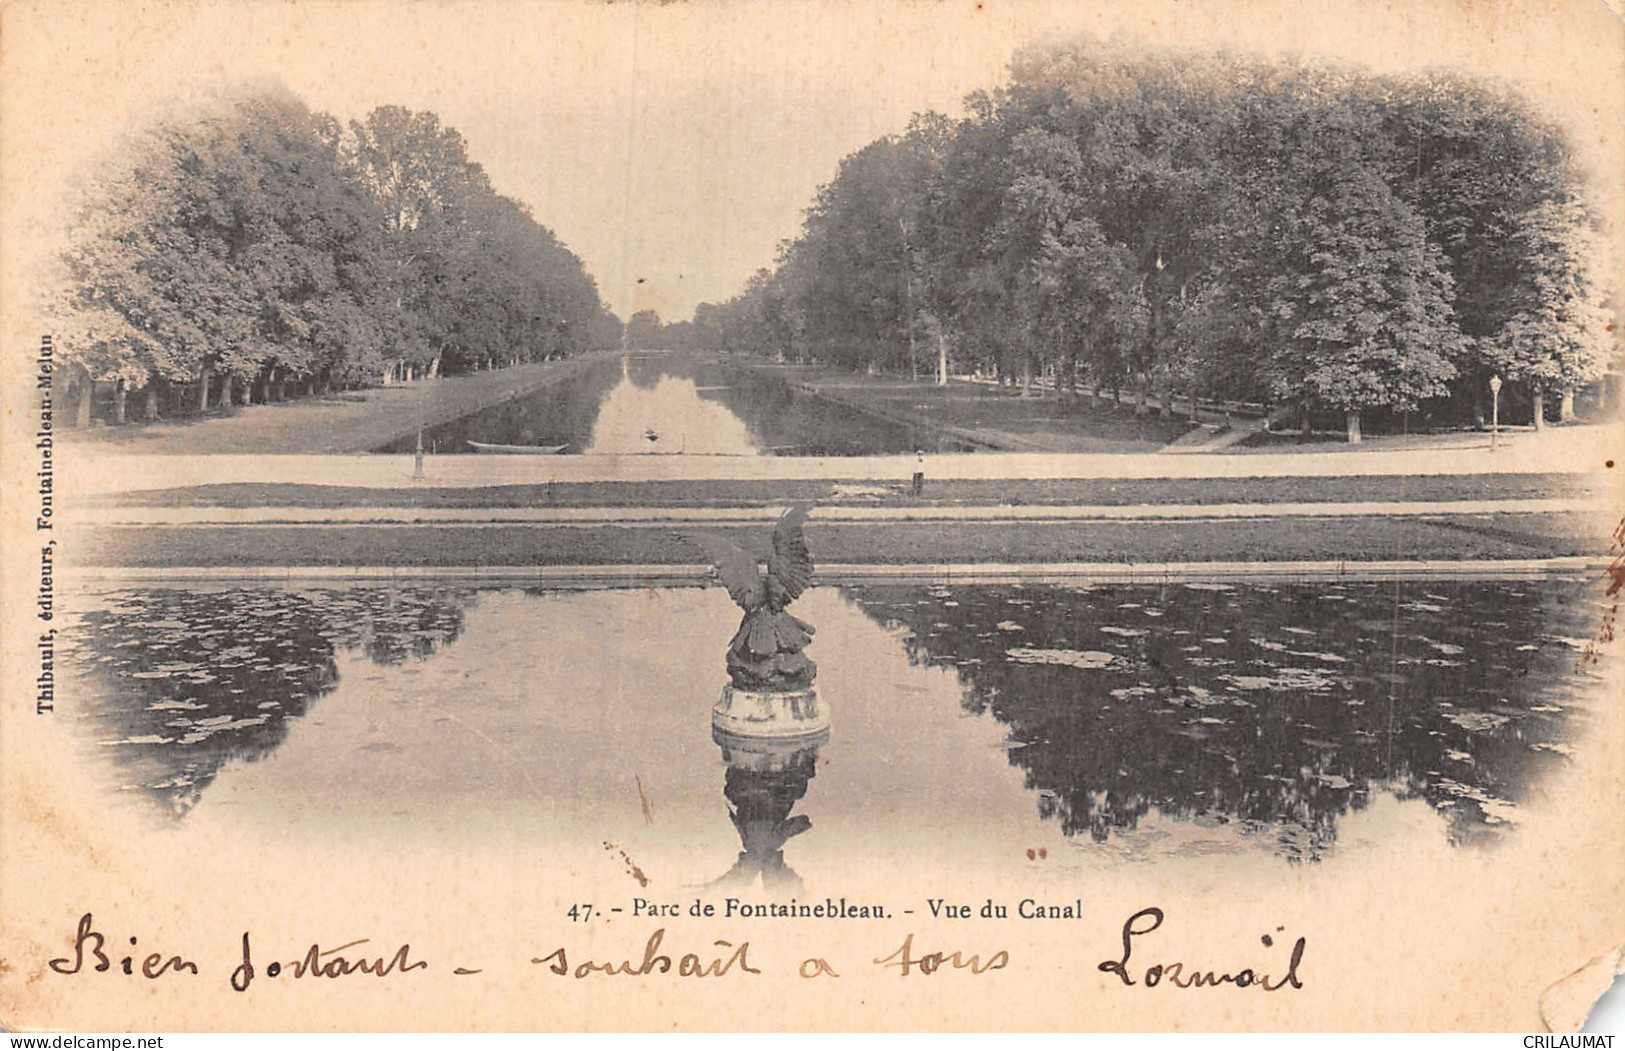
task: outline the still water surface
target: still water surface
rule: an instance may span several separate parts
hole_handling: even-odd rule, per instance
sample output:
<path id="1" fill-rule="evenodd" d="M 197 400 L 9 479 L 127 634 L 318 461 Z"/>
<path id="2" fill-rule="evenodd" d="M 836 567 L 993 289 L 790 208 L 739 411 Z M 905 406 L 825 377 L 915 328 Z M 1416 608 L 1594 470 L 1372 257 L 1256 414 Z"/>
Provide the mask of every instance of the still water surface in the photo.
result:
<path id="1" fill-rule="evenodd" d="M 785 456 L 833 456 L 968 451 L 972 448 L 930 429 L 896 422 L 840 405 L 795 387 L 792 370 L 737 366 L 702 355 L 651 353 L 599 360 L 540 391 L 424 431 L 425 449 L 437 453 L 471 453 L 469 442 L 563 448 L 562 454 Z M 414 451 L 416 435 L 376 450 L 395 454 Z"/>
<path id="2" fill-rule="evenodd" d="M 68 631 L 71 675 L 64 692 L 114 787 L 140 808 L 183 827 L 201 820 L 346 838 L 482 843 L 660 834 L 692 882 L 756 880 L 799 888 L 802 873 L 836 873 L 854 856 L 924 857 L 961 850 L 1046 851 L 1115 861 L 1226 853 L 1314 862 L 1402 836 L 1465 847 L 1515 833 L 1527 795 L 1583 745 L 1596 673 L 1576 667 L 1595 596 L 1589 581 L 1127 586 L 876 586 L 814 589 L 795 608 L 820 630 L 810 651 L 835 722 L 827 741 L 765 747 L 713 741 L 708 719 L 737 612 L 720 589 L 567 591 L 429 586 L 130 588 L 97 594 Z"/>

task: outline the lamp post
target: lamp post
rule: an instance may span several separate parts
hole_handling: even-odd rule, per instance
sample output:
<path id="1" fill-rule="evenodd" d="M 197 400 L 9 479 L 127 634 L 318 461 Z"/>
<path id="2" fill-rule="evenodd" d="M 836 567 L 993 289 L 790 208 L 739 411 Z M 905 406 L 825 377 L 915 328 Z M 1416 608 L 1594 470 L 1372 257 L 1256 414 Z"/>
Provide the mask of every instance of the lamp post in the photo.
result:
<path id="1" fill-rule="evenodd" d="M 424 481 L 424 451 L 423 436 L 425 413 L 425 402 L 426 392 L 424 386 L 419 384 L 416 393 L 416 411 L 418 416 L 414 457 L 414 466 L 413 481 Z"/>
<path id="2" fill-rule="evenodd" d="M 1489 385 L 1492 393 L 1492 425 L 1491 452 L 1495 451 L 1498 443 L 1498 433 L 1499 427 L 1498 416 L 1499 393 L 1502 386 L 1502 380 L 1499 375 L 1493 375 L 1489 381 Z"/>

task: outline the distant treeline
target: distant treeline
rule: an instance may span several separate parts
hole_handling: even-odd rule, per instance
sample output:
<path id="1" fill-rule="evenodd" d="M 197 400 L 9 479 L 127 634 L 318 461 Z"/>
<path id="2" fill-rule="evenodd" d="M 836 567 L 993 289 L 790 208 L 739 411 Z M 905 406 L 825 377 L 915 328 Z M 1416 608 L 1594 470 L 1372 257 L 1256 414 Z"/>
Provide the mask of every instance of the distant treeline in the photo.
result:
<path id="1" fill-rule="evenodd" d="M 1431 413 L 1459 421 L 1487 414 L 1491 375 L 1506 381 L 1501 408 L 1541 416 L 1544 402 L 1569 413 L 1574 391 L 1599 380 L 1618 353 L 1600 256 L 1601 232 L 1562 134 L 1507 88 L 1440 73 L 1392 78 L 1339 68 L 1085 42 L 1018 52 L 1005 89 L 969 97 L 964 119 L 918 114 L 903 135 L 884 138 L 847 157 L 808 211 L 801 234 L 731 302 L 701 305 L 682 339 L 856 368 L 996 374 L 1013 382 L 1047 372 L 1063 392 L 1083 384 L 1175 395 L 1250 400 L 1335 419 L 1357 437 L 1361 414 Z"/>
<path id="2" fill-rule="evenodd" d="M 93 392 L 101 390 L 112 421 L 279 398 L 291 389 L 317 392 L 531 361 L 618 343 L 621 329 L 578 259 L 520 203 L 495 193 L 481 166 L 469 160 L 462 137 L 432 115 L 388 106 L 346 126 L 284 93 L 254 96 L 144 129 L 86 187 L 69 219 L 69 241 L 52 294 L 53 330 L 71 375 L 68 397 L 79 423 L 88 422 Z"/>

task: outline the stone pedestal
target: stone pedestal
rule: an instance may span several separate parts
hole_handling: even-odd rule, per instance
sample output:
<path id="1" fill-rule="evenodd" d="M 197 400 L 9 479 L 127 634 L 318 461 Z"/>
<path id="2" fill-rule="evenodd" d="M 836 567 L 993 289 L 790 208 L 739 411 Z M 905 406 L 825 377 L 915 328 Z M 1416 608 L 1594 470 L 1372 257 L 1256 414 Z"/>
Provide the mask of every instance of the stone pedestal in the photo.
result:
<path id="1" fill-rule="evenodd" d="M 730 683 L 724 686 L 720 697 L 714 706 L 712 719 L 714 730 L 729 737 L 784 740 L 812 737 L 826 732 L 831 724 L 828 710 L 820 704 L 815 686 L 796 691 L 753 691 L 740 689 Z"/>
<path id="2" fill-rule="evenodd" d="M 828 729 L 793 738 L 748 737 L 730 733 L 714 726 L 712 738 L 721 748 L 723 761 L 731 769 L 761 775 L 785 774 L 805 764 L 816 763 L 819 748 L 830 739 Z M 810 781 L 815 769 L 809 766 L 805 777 Z"/>

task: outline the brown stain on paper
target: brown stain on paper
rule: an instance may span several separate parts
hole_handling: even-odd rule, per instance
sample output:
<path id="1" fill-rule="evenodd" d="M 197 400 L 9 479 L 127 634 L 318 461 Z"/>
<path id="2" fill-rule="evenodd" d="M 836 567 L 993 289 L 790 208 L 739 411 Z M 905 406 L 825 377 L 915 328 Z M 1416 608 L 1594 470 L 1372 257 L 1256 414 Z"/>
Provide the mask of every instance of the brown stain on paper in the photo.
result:
<path id="1" fill-rule="evenodd" d="M 638 882 L 640 886 L 646 888 L 649 884 L 649 879 L 643 871 L 629 856 L 625 851 L 618 846 L 608 841 L 603 841 L 603 847 L 605 851 L 618 856 L 625 868 L 626 872 Z"/>

